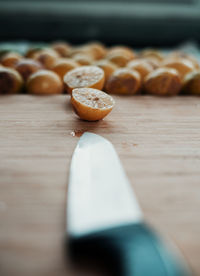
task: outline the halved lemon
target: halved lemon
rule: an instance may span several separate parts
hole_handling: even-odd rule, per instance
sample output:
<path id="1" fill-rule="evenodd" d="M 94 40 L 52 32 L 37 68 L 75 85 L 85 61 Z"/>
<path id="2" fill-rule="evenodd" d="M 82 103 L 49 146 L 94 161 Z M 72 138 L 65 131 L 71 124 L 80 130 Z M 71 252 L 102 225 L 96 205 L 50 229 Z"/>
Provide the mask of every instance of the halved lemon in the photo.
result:
<path id="1" fill-rule="evenodd" d="M 81 119 L 89 121 L 95 121 L 103 119 L 108 113 L 110 113 L 115 103 L 113 98 L 109 95 L 104 92 L 97 89 L 89 88 L 75 88 L 77 89 L 73 89 L 72 93 L 71 102 L 74 109 L 76 113 Z"/>
<path id="2" fill-rule="evenodd" d="M 82 66 L 69 71 L 64 77 L 64 81 L 65 87 L 68 93 L 71 94 L 73 89 L 76 88 L 93 88 L 102 90 L 101 89 L 103 88 L 105 79 L 104 72 L 102 69 L 96 66 Z"/>

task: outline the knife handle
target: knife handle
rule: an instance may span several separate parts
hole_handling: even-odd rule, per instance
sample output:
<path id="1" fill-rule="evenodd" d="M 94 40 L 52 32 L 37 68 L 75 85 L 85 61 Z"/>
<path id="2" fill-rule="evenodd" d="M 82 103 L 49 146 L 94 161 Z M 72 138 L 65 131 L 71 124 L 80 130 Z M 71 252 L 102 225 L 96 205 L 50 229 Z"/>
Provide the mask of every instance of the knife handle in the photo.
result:
<path id="1" fill-rule="evenodd" d="M 69 241 L 69 247 L 72 259 L 74 260 L 81 259 L 89 259 L 91 263 L 94 260 L 100 259 L 105 264 L 111 267 L 110 273 L 107 275 L 122 276 L 186 276 L 190 275 L 183 263 L 170 253 L 158 237 L 147 225 L 140 223 L 142 224 L 133 224 L 114 228 L 93 233 L 77 238 L 71 238 Z"/>

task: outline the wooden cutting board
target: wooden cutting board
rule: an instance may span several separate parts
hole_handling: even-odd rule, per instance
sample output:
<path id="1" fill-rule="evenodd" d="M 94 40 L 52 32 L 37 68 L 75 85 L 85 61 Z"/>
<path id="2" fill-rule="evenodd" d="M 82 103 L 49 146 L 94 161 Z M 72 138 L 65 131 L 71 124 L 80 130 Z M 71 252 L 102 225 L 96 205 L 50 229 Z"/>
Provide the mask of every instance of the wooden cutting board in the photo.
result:
<path id="1" fill-rule="evenodd" d="M 164 236 L 175 242 L 182 251 L 196 275 L 200 275 L 200 161 L 200 99 L 195 97 L 187 97 L 161 98 L 142 96 L 130 97 L 116 97 L 116 106 L 112 113 L 103 121 L 90 123 L 79 120 L 73 112 L 69 103 L 69 97 L 64 95 L 47 97 L 37 97 L 27 95 L 1 96 L 0 101 L 0 276 L 24 276 L 35 275 L 40 276 L 87 275 L 71 268 L 68 260 L 64 253 L 65 219 L 66 197 L 70 160 L 78 139 L 75 133 L 79 135 L 84 131 L 89 131 L 102 135 L 113 143 L 119 155 L 141 205 L 147 220 Z"/>

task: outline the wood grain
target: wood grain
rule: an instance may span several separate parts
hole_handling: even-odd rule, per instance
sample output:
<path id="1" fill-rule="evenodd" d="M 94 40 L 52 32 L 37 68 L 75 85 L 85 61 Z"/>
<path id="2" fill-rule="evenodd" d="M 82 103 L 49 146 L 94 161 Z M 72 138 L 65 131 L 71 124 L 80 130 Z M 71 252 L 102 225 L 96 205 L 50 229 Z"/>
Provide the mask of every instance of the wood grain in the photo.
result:
<path id="1" fill-rule="evenodd" d="M 78 119 L 71 109 L 68 96 L 37 97 L 26 95 L 16 95 L 0 97 L 0 276 L 22 276 L 35 275 L 40 276 L 85 275 L 70 268 L 70 264 L 64 254 L 65 220 L 65 206 L 70 159 L 78 138 L 72 136 L 71 131 L 89 131 L 102 135 L 113 143 L 120 157 L 125 169 L 138 197 L 147 220 L 166 237 L 174 241 L 182 251 L 195 274 L 200 276 L 200 212 L 200 98 L 190 97 L 158 98 L 142 96 L 134 97 L 116 97 L 116 106 L 112 113 L 102 121 L 94 123 L 83 122 Z"/>

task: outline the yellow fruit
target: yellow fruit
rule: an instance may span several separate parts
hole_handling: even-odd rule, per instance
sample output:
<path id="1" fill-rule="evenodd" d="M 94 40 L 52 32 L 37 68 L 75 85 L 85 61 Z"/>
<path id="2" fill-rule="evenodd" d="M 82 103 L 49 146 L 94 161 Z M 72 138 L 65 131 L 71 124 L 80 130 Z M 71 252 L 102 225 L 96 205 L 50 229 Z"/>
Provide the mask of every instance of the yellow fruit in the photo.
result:
<path id="1" fill-rule="evenodd" d="M 181 86 L 181 81 L 179 73 L 174 69 L 170 68 L 159 68 L 148 74 L 144 80 L 144 88 L 146 92 L 153 95 L 162 96 L 171 96 L 176 95 L 180 92 Z"/>
<path id="2" fill-rule="evenodd" d="M 136 70 L 140 75 L 142 80 L 151 72 L 153 71 L 153 67 L 147 60 L 141 59 L 137 59 L 130 61 L 127 65 L 127 67 L 133 70 Z"/>
<path id="3" fill-rule="evenodd" d="M 136 58 L 136 53 L 130 48 L 126 46 L 121 45 L 121 46 L 119 45 L 117 46 L 111 47 L 107 52 L 106 58 L 107 56 L 109 59 L 109 56 L 117 53 L 118 54 L 124 55 L 130 58 L 128 59 L 131 60 L 135 58 Z"/>
<path id="4" fill-rule="evenodd" d="M 86 53 L 90 54 L 93 58 L 93 59 L 98 60 L 104 58 L 104 55 L 105 57 L 107 51 L 105 47 L 102 43 L 98 42 L 93 42 L 89 43 L 83 46 L 83 51 Z"/>
<path id="5" fill-rule="evenodd" d="M 141 59 L 146 61 L 151 65 L 154 70 L 159 68 L 161 65 L 161 61 L 160 61 L 157 59 L 153 57 L 144 57 L 146 58 L 141 58 Z"/>
<path id="6" fill-rule="evenodd" d="M 132 95 L 136 94 L 139 90 L 141 86 L 141 78 L 138 72 L 130 69 L 128 68 L 122 68 L 118 69 L 111 75 L 106 83 L 105 88 L 106 92 L 110 93 L 111 94 Z"/>
<path id="7" fill-rule="evenodd" d="M 37 52 L 41 51 L 41 48 L 39 47 L 32 47 L 30 48 L 29 48 L 25 54 L 25 57 L 28 58 L 34 59 L 35 56 Z"/>
<path id="8" fill-rule="evenodd" d="M 99 60 L 94 63 L 95 65 L 99 67 L 104 71 L 105 77 L 105 83 L 108 79 L 114 72 L 118 67 L 113 63 L 108 60 L 104 59 L 100 60 Z"/>
<path id="9" fill-rule="evenodd" d="M 184 92 L 189 94 L 196 95 L 200 96 L 200 71 L 194 71 L 190 73 L 185 76 L 183 83 L 183 90 Z"/>
<path id="10" fill-rule="evenodd" d="M 64 81 L 65 87 L 68 93 L 71 94 L 73 89 L 76 88 L 82 88 L 86 87 L 91 88 L 95 88 L 100 90 L 103 88 L 104 84 L 105 77 L 104 76 L 104 71 L 100 68 L 96 66 L 82 66 L 69 71 L 64 77 Z"/>
<path id="11" fill-rule="evenodd" d="M 20 54 L 14 52 L 10 52 L 6 54 L 1 58 L 1 61 L 2 65 L 6 67 L 15 68 L 16 63 L 23 58 L 22 57 Z"/>
<path id="12" fill-rule="evenodd" d="M 10 68 L 0 67 L 0 94 L 18 93 L 21 90 L 23 83 L 22 77 L 20 75 L 16 70 Z"/>
<path id="13" fill-rule="evenodd" d="M 27 89 L 29 93 L 41 95 L 54 94 L 58 94 L 62 93 L 63 89 L 63 85 L 61 80 L 59 76 L 55 73 L 51 71 L 47 70 L 40 70 L 30 76 L 27 82 Z"/>
<path id="14" fill-rule="evenodd" d="M 130 53 L 127 53 L 123 51 L 117 50 L 119 51 L 114 51 L 108 55 L 107 56 L 106 58 L 111 62 L 120 67 L 125 67 L 128 62 L 133 59 L 129 54 Z"/>
<path id="15" fill-rule="evenodd" d="M 103 119 L 108 113 L 110 113 L 115 103 L 113 98 L 109 95 L 99 90 L 91 88 L 75 88 L 77 89 L 73 89 L 72 93 L 71 102 L 74 109 L 76 113 L 81 119 L 89 121 L 95 121 Z"/>
<path id="16" fill-rule="evenodd" d="M 90 65 L 92 64 L 93 60 L 89 54 L 80 53 L 76 53 L 78 54 L 73 55 L 73 60 L 81 65 Z"/>
<path id="17" fill-rule="evenodd" d="M 195 68 L 193 64 L 189 59 L 181 58 L 169 58 L 171 59 L 167 59 L 163 62 L 163 66 L 166 67 L 172 68 L 177 70 L 178 71 L 182 81 L 185 76 L 185 75 L 195 70 Z"/>
<path id="18" fill-rule="evenodd" d="M 162 53 L 160 51 L 153 49 L 146 49 L 140 52 L 140 57 L 145 58 L 153 58 L 159 60 L 157 61 L 162 61 L 164 57 Z"/>
<path id="19" fill-rule="evenodd" d="M 79 64 L 77 62 L 70 58 L 60 58 L 62 59 L 58 59 L 54 65 L 52 69 L 53 71 L 59 75 L 62 80 L 63 80 L 64 75 L 71 70 L 79 66 Z"/>
<path id="20" fill-rule="evenodd" d="M 25 81 L 27 80 L 30 75 L 36 72 L 41 69 L 42 69 L 42 65 L 38 61 L 31 59 L 21 59 L 20 62 L 19 60 L 15 66 L 15 69 L 18 71 Z"/>
<path id="21" fill-rule="evenodd" d="M 68 57 L 70 55 L 71 51 L 71 47 L 68 43 L 64 42 L 56 42 L 51 45 L 52 49 L 56 51 L 61 57 Z"/>
<path id="22" fill-rule="evenodd" d="M 190 60 L 193 64 L 195 68 L 195 69 L 199 69 L 200 66 L 198 61 L 197 58 L 196 59 L 193 55 L 185 53 L 186 52 L 178 51 L 173 51 L 167 55 L 166 59 L 177 58 L 177 59 L 180 58 L 180 59 L 182 58 Z"/>
<path id="23" fill-rule="evenodd" d="M 45 50 L 41 50 L 35 53 L 34 58 L 34 59 L 38 61 L 47 69 L 52 69 L 52 68 L 56 62 L 59 57 L 60 57 L 58 53 L 52 49 L 43 49 Z"/>

